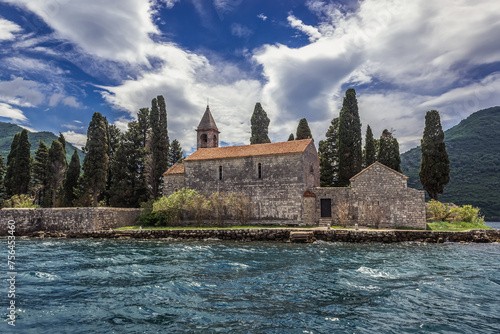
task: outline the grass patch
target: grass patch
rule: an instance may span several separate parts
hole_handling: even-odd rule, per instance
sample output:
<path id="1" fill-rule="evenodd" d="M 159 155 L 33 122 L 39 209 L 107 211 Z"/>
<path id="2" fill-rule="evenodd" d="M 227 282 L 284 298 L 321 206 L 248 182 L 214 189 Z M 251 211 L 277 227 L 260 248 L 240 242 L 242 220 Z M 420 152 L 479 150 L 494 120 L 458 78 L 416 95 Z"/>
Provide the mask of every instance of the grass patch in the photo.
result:
<path id="1" fill-rule="evenodd" d="M 479 223 L 459 222 L 432 222 L 427 224 L 427 230 L 438 231 L 463 231 L 475 229 L 490 229 L 492 228 L 487 226 L 483 223 Z"/>
<path id="2" fill-rule="evenodd" d="M 227 230 L 236 229 L 253 229 L 274 228 L 296 228 L 301 229 L 308 228 L 312 228 L 315 226 L 301 226 L 303 227 L 295 226 L 291 227 L 289 226 L 269 225 L 264 226 L 235 226 L 213 227 L 161 227 L 143 226 L 141 230 L 187 230 L 210 229 L 229 229 Z M 129 226 L 117 228 L 114 230 L 140 230 L 139 224 L 134 226 Z M 340 227 L 331 227 L 334 228 L 342 228 Z"/>

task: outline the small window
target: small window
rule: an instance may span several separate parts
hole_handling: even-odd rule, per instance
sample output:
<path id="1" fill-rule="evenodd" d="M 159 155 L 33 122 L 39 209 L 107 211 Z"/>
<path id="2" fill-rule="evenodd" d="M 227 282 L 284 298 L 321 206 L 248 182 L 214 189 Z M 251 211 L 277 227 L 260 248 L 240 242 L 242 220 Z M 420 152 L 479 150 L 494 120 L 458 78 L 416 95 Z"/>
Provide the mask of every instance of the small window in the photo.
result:
<path id="1" fill-rule="evenodd" d="M 201 137 L 202 141 L 206 143 L 208 140 L 208 138 L 206 134 L 202 134 Z"/>
<path id="2" fill-rule="evenodd" d="M 262 164 L 260 163 L 258 163 L 258 179 L 262 179 Z"/>
<path id="3" fill-rule="evenodd" d="M 310 165 L 310 173 L 314 173 L 314 170 L 313 165 Z"/>
<path id="4" fill-rule="evenodd" d="M 222 166 L 219 166 L 219 180 L 222 180 L 223 177 L 222 172 Z"/>

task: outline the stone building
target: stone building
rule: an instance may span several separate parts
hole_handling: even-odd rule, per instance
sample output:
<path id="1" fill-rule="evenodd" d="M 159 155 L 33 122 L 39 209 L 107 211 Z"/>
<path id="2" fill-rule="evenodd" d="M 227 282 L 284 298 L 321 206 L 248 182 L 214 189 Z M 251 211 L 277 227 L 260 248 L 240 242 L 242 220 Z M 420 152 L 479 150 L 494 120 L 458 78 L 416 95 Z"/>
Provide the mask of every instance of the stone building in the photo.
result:
<path id="1" fill-rule="evenodd" d="M 319 159 L 313 140 L 309 139 L 284 142 L 224 147 L 219 147 L 219 132 L 208 105 L 197 129 L 197 150 L 180 164 L 176 164 L 164 173 L 164 195 L 169 195 L 184 187 L 208 194 L 216 192 L 247 194 L 253 204 L 252 222 L 301 225 L 338 224 L 339 210 L 346 207 L 349 224 L 359 223 L 361 225 L 388 227 L 402 226 L 425 227 L 424 191 L 406 188 L 407 177 L 379 163 L 373 164 L 352 178 L 350 188 L 319 188 Z"/>

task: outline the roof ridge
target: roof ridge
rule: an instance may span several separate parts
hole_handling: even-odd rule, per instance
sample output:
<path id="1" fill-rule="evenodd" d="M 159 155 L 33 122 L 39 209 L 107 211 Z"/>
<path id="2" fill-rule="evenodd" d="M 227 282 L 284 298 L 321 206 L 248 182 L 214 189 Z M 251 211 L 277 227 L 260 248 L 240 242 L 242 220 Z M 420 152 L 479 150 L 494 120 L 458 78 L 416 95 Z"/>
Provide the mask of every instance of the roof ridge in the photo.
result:
<path id="1" fill-rule="evenodd" d="M 367 171 L 372 167 L 375 165 L 379 165 L 390 171 L 400 175 L 407 179 L 409 179 L 409 177 L 385 165 L 378 161 L 376 161 L 370 165 L 366 167 L 358 173 L 350 178 L 349 181 L 350 181 L 355 178 Z"/>

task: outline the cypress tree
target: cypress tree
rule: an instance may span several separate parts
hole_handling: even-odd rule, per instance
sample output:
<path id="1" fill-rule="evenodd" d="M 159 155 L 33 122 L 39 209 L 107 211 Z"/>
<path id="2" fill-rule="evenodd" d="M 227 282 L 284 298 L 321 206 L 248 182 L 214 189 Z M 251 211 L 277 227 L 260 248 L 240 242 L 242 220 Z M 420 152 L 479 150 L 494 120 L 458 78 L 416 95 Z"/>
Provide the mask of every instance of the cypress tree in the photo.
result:
<path id="1" fill-rule="evenodd" d="M 76 192 L 78 188 L 81 171 L 81 167 L 80 160 L 77 150 L 75 149 L 68 167 L 66 174 L 65 180 L 63 186 L 63 206 L 69 207 L 74 205 L 74 201 L 76 200 Z"/>
<path id="2" fill-rule="evenodd" d="M 58 140 L 62 145 L 63 151 L 66 156 L 67 151 L 66 153 L 66 141 L 64 136 L 60 131 L 59 135 Z"/>
<path id="3" fill-rule="evenodd" d="M 145 147 L 149 136 L 150 136 L 151 129 L 150 124 L 150 113 L 149 108 L 141 108 L 138 113 L 137 118 L 138 126 L 141 138 L 142 143 L 143 143 L 142 147 Z"/>
<path id="4" fill-rule="evenodd" d="M 393 137 L 392 133 L 386 129 L 384 129 L 379 141 L 378 161 L 383 164 L 401 173 L 400 164 L 399 145 L 397 139 Z"/>
<path id="5" fill-rule="evenodd" d="M 376 160 L 377 162 L 376 153 L 376 149 L 375 142 L 372 131 L 370 126 L 368 124 L 366 131 L 365 141 L 364 160 L 364 166 L 367 167 L 374 163 Z"/>
<path id="6" fill-rule="evenodd" d="M 287 141 L 291 141 L 295 140 L 293 133 L 291 133 Z"/>
<path id="7" fill-rule="evenodd" d="M 450 167 L 450 161 L 446 149 L 446 145 L 444 141 L 444 133 L 441 125 L 439 112 L 435 110 L 427 111 L 425 118 L 425 126 L 422 140 L 421 141 L 421 165 L 419 174 L 421 183 L 424 188 L 432 199 L 438 200 L 438 194 L 442 194 L 444 190 L 444 186 L 449 183 Z"/>
<path id="8" fill-rule="evenodd" d="M 30 188 L 31 178 L 32 159 L 30 153 L 30 149 L 31 145 L 28 138 L 28 131 L 24 128 L 20 133 L 16 134 L 11 146 L 11 151 L 8 156 L 6 180 L 7 193 L 9 197 L 13 195 L 27 194 Z"/>
<path id="9" fill-rule="evenodd" d="M 20 133 L 16 133 L 11 144 L 11 148 L 9 154 L 7 155 L 7 159 L 6 174 L 4 178 L 4 182 L 5 184 L 7 197 L 10 197 L 14 195 L 14 172 L 16 168 L 15 163 L 15 159 L 17 152 L 20 137 Z"/>
<path id="10" fill-rule="evenodd" d="M 338 148 L 339 152 L 339 184 L 345 186 L 349 185 L 349 179 L 361 171 L 362 165 L 362 151 L 361 128 L 361 124 L 359 115 L 355 89 L 349 88 L 346 92 L 339 118 L 339 128 L 338 132 L 339 140 Z"/>
<path id="11" fill-rule="evenodd" d="M 57 197 L 60 187 L 63 183 L 66 171 L 67 162 L 62 143 L 58 140 L 54 140 L 49 150 L 48 161 L 49 176 L 49 180 L 50 190 L 52 198 L 51 200 L 52 206 L 58 206 Z"/>
<path id="12" fill-rule="evenodd" d="M 323 187 L 328 187 L 335 186 L 338 181 L 338 128 L 339 118 L 334 118 L 331 122 L 331 124 L 325 135 L 327 140 L 321 140 L 319 143 L 319 147 L 318 151 L 320 162 L 320 185 Z"/>
<path id="13" fill-rule="evenodd" d="M 299 121 L 299 123 L 296 132 L 295 140 L 299 140 L 312 138 L 311 130 L 310 129 L 307 122 L 306 118 L 304 118 Z"/>
<path id="14" fill-rule="evenodd" d="M 183 158 L 183 154 L 182 149 L 178 140 L 176 138 L 172 143 L 170 150 L 170 156 L 169 158 L 170 162 L 170 166 L 174 165 L 175 163 L 182 162 Z"/>
<path id="15" fill-rule="evenodd" d="M 106 128 L 106 120 L 100 113 L 96 112 L 93 116 L 88 128 L 87 135 L 87 142 L 85 148 L 87 153 L 83 162 L 83 183 L 86 190 L 92 197 L 92 205 L 97 208 L 98 202 L 98 197 L 105 189 L 109 162 L 108 149 L 108 138 Z"/>
<path id="16" fill-rule="evenodd" d="M 46 195 L 49 187 L 49 178 L 50 174 L 49 167 L 49 149 L 45 143 L 40 140 L 39 145 L 35 153 L 35 158 L 33 166 L 33 182 L 36 195 L 39 204 L 44 206 L 48 203 L 47 201 L 48 199 Z"/>
<path id="17" fill-rule="evenodd" d="M 106 184 L 106 191 L 101 195 L 101 199 L 104 198 L 105 202 L 109 204 L 109 193 L 111 185 L 112 175 L 112 165 L 114 160 L 113 158 L 118 148 L 120 142 L 121 136 L 121 132 L 116 125 L 110 125 L 106 120 L 107 131 L 108 145 L 108 155 L 109 159 L 108 172 Z"/>
<path id="18" fill-rule="evenodd" d="M 7 197 L 5 186 L 4 178 L 6 171 L 6 167 L 5 167 L 3 158 L 0 154 L 0 207 L 1 209 L 3 205 L 3 201 L 8 198 Z"/>
<path id="19" fill-rule="evenodd" d="M 268 128 L 270 121 L 266 113 L 263 109 L 260 103 L 256 103 L 251 119 L 251 133 L 250 144 L 270 143 L 271 142 L 268 136 Z"/>

